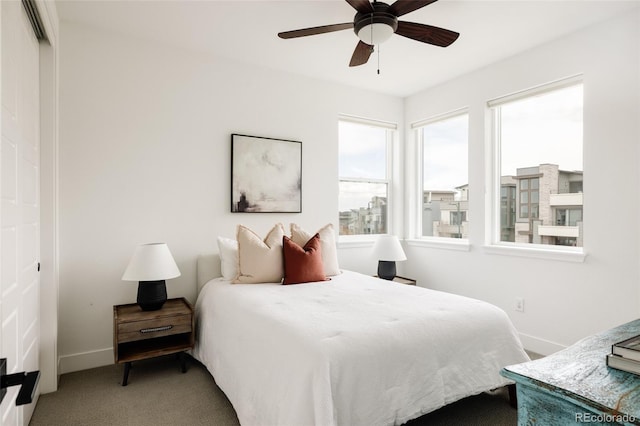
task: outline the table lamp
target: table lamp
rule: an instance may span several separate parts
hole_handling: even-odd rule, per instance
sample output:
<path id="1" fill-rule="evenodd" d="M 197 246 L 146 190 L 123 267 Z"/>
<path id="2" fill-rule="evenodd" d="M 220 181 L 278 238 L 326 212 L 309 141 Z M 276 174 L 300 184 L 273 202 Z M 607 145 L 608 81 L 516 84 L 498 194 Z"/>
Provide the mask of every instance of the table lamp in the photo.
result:
<path id="1" fill-rule="evenodd" d="M 166 285 L 165 280 L 177 277 L 181 274 L 166 243 L 150 243 L 139 245 L 136 249 L 122 277 L 122 280 L 129 281 L 138 281 L 137 304 L 145 311 L 151 311 L 160 309 L 167 299 Z"/>
<path id="2" fill-rule="evenodd" d="M 373 248 L 374 257 L 379 260 L 377 273 L 380 278 L 388 280 L 393 280 L 396 275 L 396 261 L 403 261 L 407 259 L 406 256 L 398 239 L 395 235 L 380 235 L 376 241 Z"/>

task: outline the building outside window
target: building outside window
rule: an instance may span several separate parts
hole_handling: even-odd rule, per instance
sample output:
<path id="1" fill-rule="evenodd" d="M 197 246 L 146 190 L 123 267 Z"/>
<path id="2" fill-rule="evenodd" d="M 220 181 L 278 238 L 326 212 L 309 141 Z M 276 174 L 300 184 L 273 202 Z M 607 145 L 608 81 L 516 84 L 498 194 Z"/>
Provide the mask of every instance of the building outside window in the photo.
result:
<path id="1" fill-rule="evenodd" d="M 495 189 L 499 195 L 499 229 L 493 230 L 499 241 L 526 244 L 561 245 L 583 247 L 583 143 L 582 139 L 583 123 L 583 86 L 580 80 L 570 79 L 489 102 L 494 118 L 494 148 L 497 153 L 496 180 L 501 187 Z"/>
<path id="2" fill-rule="evenodd" d="M 468 155 L 468 114 L 465 109 L 412 124 L 421 150 L 421 193 L 420 236 L 425 237 L 458 238 L 468 238 L 469 218 Z"/>
<path id="3" fill-rule="evenodd" d="M 373 121 L 343 117 L 339 121 L 339 235 L 386 234 L 389 228 L 389 212 L 391 164 L 391 146 L 395 131 L 395 125 Z"/>

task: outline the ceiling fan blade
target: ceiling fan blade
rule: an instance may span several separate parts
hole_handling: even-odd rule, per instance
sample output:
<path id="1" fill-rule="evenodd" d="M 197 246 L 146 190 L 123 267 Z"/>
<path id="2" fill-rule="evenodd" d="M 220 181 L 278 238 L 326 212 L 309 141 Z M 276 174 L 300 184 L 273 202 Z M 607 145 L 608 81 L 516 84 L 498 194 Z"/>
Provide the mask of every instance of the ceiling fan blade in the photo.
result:
<path id="1" fill-rule="evenodd" d="M 355 10 L 361 13 L 369 13 L 374 11 L 373 7 L 369 1 L 367 0 L 346 0 Z"/>
<path id="2" fill-rule="evenodd" d="M 366 64 L 374 49 L 374 47 L 363 42 L 360 40 L 355 49 L 350 62 L 348 66 L 352 67 L 361 65 Z"/>
<path id="3" fill-rule="evenodd" d="M 453 43 L 458 38 L 459 33 L 445 29 L 428 25 L 408 22 L 399 21 L 396 34 L 415 40 L 425 43 L 443 47 L 446 47 Z"/>
<path id="4" fill-rule="evenodd" d="M 277 33 L 279 37 L 284 39 L 288 39 L 307 36 L 320 34 L 338 31 L 353 28 L 353 22 L 336 24 L 321 26 L 289 31 Z"/>
<path id="5" fill-rule="evenodd" d="M 388 11 L 398 17 L 414 11 L 435 2 L 436 0 L 398 0 L 391 5 Z"/>

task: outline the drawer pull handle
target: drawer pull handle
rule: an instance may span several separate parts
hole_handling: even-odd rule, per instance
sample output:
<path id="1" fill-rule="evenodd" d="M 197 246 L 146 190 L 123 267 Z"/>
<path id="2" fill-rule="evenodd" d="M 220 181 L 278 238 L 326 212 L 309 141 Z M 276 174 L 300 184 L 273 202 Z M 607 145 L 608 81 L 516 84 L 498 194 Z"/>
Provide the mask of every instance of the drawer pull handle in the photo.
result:
<path id="1" fill-rule="evenodd" d="M 172 326 L 174 325 L 166 325 L 168 326 L 163 326 L 150 328 L 142 329 L 141 328 L 140 333 L 147 333 L 163 331 L 169 330 L 174 327 Z"/>

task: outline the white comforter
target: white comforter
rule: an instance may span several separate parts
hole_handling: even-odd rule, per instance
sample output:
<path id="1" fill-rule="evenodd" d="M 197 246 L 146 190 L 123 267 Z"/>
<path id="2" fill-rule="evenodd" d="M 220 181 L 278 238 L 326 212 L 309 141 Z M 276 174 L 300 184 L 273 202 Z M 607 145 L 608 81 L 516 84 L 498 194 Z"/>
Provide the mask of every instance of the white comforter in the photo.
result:
<path id="1" fill-rule="evenodd" d="M 241 424 L 245 426 L 364 425 L 389 425 L 400 424 L 464 397 L 508 384 L 499 374 L 501 367 L 529 360 L 510 321 L 502 310 L 485 302 L 441 292 L 381 280 L 353 272 L 346 271 L 327 282 L 285 286 L 277 284 L 234 284 L 221 280 L 212 280 L 202 290 L 197 301 L 197 340 L 193 355 L 206 366 L 234 406 Z"/>

